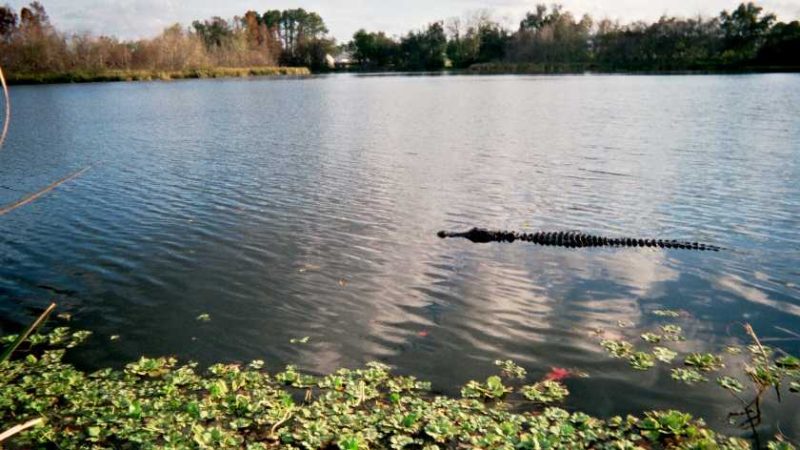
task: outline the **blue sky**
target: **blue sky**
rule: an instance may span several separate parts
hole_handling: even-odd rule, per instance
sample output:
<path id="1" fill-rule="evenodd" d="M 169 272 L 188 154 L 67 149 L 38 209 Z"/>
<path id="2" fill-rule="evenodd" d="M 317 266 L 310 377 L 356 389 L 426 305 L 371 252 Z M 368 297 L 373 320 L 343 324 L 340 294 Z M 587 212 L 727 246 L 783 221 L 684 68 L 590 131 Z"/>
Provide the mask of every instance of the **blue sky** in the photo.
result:
<path id="1" fill-rule="evenodd" d="M 66 31 L 89 31 L 96 34 L 113 35 L 124 38 L 152 37 L 165 27 L 177 22 L 187 25 L 193 20 L 217 15 L 229 18 L 251 9 L 262 12 L 267 9 L 279 9 L 301 7 L 319 12 L 325 20 L 333 36 L 340 40 L 348 40 L 357 29 L 363 27 L 369 30 L 384 30 L 393 35 L 403 34 L 410 29 L 420 27 L 432 21 L 468 14 L 476 10 L 487 9 L 493 12 L 494 18 L 510 25 L 517 24 L 525 12 L 542 1 L 511 0 L 360 0 L 214 0 L 41 0 L 56 25 Z M 663 14 L 683 16 L 702 15 L 715 15 L 723 9 L 733 9 L 739 4 L 737 0 L 561 0 L 566 9 L 578 14 L 589 13 L 596 18 L 618 19 L 624 22 L 639 20 L 654 20 Z M 758 3 L 766 9 L 777 13 L 782 20 L 800 19 L 800 0 L 765 0 Z M 7 0 L 12 7 L 19 8 L 29 1 Z"/>

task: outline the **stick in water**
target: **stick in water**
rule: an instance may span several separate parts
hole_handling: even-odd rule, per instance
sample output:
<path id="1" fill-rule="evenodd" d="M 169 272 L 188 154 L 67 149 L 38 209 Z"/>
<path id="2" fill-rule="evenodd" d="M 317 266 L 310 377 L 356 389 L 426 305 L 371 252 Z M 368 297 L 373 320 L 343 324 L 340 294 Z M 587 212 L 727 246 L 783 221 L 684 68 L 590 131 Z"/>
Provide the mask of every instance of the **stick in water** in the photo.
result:
<path id="1" fill-rule="evenodd" d="M 15 435 L 28 429 L 39 425 L 45 422 L 43 418 L 38 418 L 29 421 L 23 424 L 17 425 L 4 432 L 0 436 L 0 443 L 9 438 Z"/>
<path id="2" fill-rule="evenodd" d="M 6 206 L 0 208 L 0 216 L 4 215 L 13 211 L 16 209 L 32 202 L 43 196 L 59 186 L 77 178 L 90 169 L 92 166 L 88 166 L 78 171 L 73 173 L 66 177 L 61 179 L 38 191 L 25 197 L 18 201 Z"/>
<path id="3" fill-rule="evenodd" d="M 27 328 L 17 338 L 0 356 L 0 362 L 4 362 L 8 360 L 16 349 L 34 332 L 41 326 L 50 314 L 56 307 L 56 303 L 51 303 L 51 305 Z"/>
<path id="4" fill-rule="evenodd" d="M 3 92 L 5 101 L 5 111 L 2 132 L 0 132 L 0 147 L 2 147 L 8 132 L 10 121 L 11 110 L 10 103 L 10 98 L 8 89 L 6 81 L 3 74 L 2 68 L 0 68 L 0 85 L 2 85 Z"/>

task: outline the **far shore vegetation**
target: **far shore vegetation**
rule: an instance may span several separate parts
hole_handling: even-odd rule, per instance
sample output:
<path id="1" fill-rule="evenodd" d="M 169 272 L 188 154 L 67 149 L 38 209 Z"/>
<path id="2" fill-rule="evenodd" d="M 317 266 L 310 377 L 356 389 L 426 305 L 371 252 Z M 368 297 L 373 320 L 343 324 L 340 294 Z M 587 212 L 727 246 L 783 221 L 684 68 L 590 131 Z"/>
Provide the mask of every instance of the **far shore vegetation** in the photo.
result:
<path id="1" fill-rule="evenodd" d="M 191 26 L 173 25 L 154 38 L 127 42 L 114 37 L 61 33 L 50 20 L 43 5 L 35 1 L 18 12 L 9 6 L 0 7 L 0 63 L 13 83 L 36 83 L 196 78 L 203 77 L 304 74 L 306 69 L 285 69 L 301 67 L 316 72 L 336 70 L 367 71 L 454 71 L 478 74 L 511 73 L 567 73 L 598 72 L 657 73 L 769 71 L 800 71 L 800 21 L 784 22 L 754 3 L 743 3 L 733 11 L 723 11 L 716 17 L 662 17 L 654 23 L 628 23 L 575 15 L 559 6 L 537 5 L 515 27 L 499 22 L 488 9 L 436 22 L 401 36 L 390 36 L 380 30 L 360 29 L 348 43 L 338 43 L 329 36 L 324 20 L 318 13 L 301 9 L 247 11 L 231 20 L 218 17 L 194 21 Z"/>
<path id="2" fill-rule="evenodd" d="M 79 70 L 63 72 L 29 73 L 12 73 L 9 77 L 9 84 L 42 84 L 65 83 L 105 82 L 116 81 L 164 81 L 186 79 L 222 78 L 241 77 L 274 76 L 306 76 L 311 75 L 311 71 L 305 67 L 288 67 L 267 66 L 242 68 L 230 67 L 217 67 L 197 69 L 169 70 L 110 70 L 84 71 Z"/>

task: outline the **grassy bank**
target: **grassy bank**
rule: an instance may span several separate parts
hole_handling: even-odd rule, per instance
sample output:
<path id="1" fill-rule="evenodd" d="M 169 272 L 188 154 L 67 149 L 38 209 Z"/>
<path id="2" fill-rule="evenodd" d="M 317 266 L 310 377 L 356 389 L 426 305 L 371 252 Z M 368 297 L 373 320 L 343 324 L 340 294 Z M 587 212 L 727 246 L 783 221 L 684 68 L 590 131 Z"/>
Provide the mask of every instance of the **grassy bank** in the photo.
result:
<path id="1" fill-rule="evenodd" d="M 62 361 L 67 351 L 89 338 L 91 333 L 58 328 L 45 335 L 33 334 L 28 340 L 32 348 L 0 363 L 0 437 L 5 436 L 4 448 L 201 448 L 283 448 L 355 450 L 368 448 L 433 450 L 442 448 L 521 449 L 750 449 L 752 442 L 720 435 L 692 416 L 675 410 L 647 412 L 640 417 L 594 418 L 580 412 L 570 412 L 558 407 L 570 393 L 559 375 L 530 382 L 526 370 L 510 361 L 497 361 L 498 373 L 483 381 L 471 381 L 461 390 L 461 399 L 435 395 L 427 382 L 391 374 L 387 366 L 374 362 L 359 370 L 342 369 L 325 376 L 305 375 L 292 366 L 269 374 L 260 360 L 244 365 L 218 364 L 201 373 L 194 364 L 179 365 L 175 358 L 142 358 L 120 370 L 106 369 L 90 374 Z M 749 376 L 767 390 L 780 385 L 782 377 L 800 377 L 800 360 L 788 356 L 775 360 L 757 340 Z M 627 357 L 636 370 L 646 370 L 658 361 L 672 360 L 678 354 L 663 348 L 651 355 L 624 341 L 604 341 L 602 345 L 616 357 Z M 686 357 L 686 368 L 707 374 L 722 364 L 722 357 L 691 354 Z M 664 326 L 659 341 L 680 342 L 680 326 Z M 742 385 L 730 377 L 722 377 L 723 388 L 741 392 Z M 788 450 L 795 448 L 778 438 L 768 448 Z M 645 342 L 655 342 L 656 334 L 644 334 Z M 15 341 L 15 335 L 2 339 L 6 344 Z"/>
<path id="2" fill-rule="evenodd" d="M 94 72 L 74 71 L 55 73 L 38 73 L 34 74 L 14 73 L 8 74 L 7 79 L 10 84 L 44 84 L 67 83 L 106 82 L 131 81 L 172 80 L 189 79 L 268 76 L 306 76 L 311 74 L 308 68 L 300 67 L 260 67 L 234 68 L 220 67 L 222 68 L 192 69 L 173 71 L 147 70 L 114 70 Z"/>

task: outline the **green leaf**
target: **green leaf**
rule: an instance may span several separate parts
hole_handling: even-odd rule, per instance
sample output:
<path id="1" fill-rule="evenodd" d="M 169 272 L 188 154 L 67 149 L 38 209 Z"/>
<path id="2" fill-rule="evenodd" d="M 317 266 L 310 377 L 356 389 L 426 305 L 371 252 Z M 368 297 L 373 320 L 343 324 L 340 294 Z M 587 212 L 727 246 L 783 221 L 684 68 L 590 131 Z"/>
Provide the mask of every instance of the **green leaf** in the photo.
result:
<path id="1" fill-rule="evenodd" d="M 637 352 L 629 357 L 629 362 L 631 366 L 635 369 L 644 371 L 649 369 L 655 366 L 654 357 L 648 353 L 641 352 Z"/>
<path id="2" fill-rule="evenodd" d="M 664 339 L 672 341 L 682 341 L 686 339 L 681 335 L 682 331 L 682 327 L 675 325 L 665 325 L 661 327 L 662 332 L 664 333 L 663 338 Z"/>
<path id="3" fill-rule="evenodd" d="M 641 335 L 641 338 L 647 342 L 652 343 L 658 343 L 662 340 L 661 336 L 653 333 L 645 333 Z"/>
<path id="4" fill-rule="evenodd" d="M 717 383 L 723 388 L 732 392 L 738 393 L 742 392 L 744 388 L 741 382 L 734 378 L 728 376 L 725 376 L 717 378 Z"/>
<path id="5" fill-rule="evenodd" d="M 211 317 L 209 314 L 205 313 L 197 316 L 196 320 L 199 321 L 203 322 L 207 322 L 211 321 Z"/>
<path id="6" fill-rule="evenodd" d="M 612 356 L 616 358 L 625 358 L 631 355 L 634 348 L 632 344 L 626 341 L 622 340 L 603 340 L 601 344 L 608 352 Z"/>
<path id="7" fill-rule="evenodd" d="M 708 372 L 717 370 L 723 367 L 722 358 L 716 355 L 708 353 L 704 354 L 697 353 L 693 353 L 685 358 L 685 364 L 696 368 L 701 371 Z"/>
<path id="8" fill-rule="evenodd" d="M 490 376 L 487 380 L 486 384 L 489 391 L 493 397 L 498 398 L 503 396 L 506 392 L 506 388 L 503 384 L 501 378 L 497 376 Z"/>
<path id="9" fill-rule="evenodd" d="M 254 370 L 259 370 L 263 368 L 265 366 L 265 362 L 262 360 L 252 360 L 247 366 Z"/>
<path id="10" fill-rule="evenodd" d="M 497 366 L 501 368 L 501 374 L 507 377 L 512 378 L 524 379 L 527 373 L 525 369 L 518 365 L 514 362 L 510 360 L 497 360 L 493 363 Z"/>
<path id="11" fill-rule="evenodd" d="M 690 385 L 702 382 L 709 381 L 700 372 L 695 369 L 691 368 L 688 369 L 684 368 L 673 368 L 671 377 L 675 380 Z"/>
<path id="12" fill-rule="evenodd" d="M 525 398 L 531 401 L 542 403 L 550 403 L 560 401 L 567 397 L 569 393 L 568 389 L 562 384 L 555 381 L 547 380 L 531 385 L 522 387 L 520 391 Z"/>
<path id="13" fill-rule="evenodd" d="M 800 369 L 800 358 L 792 356 L 786 356 L 780 358 L 776 360 L 776 365 L 784 369 L 789 369 L 791 370 L 796 369 Z"/>
<path id="14" fill-rule="evenodd" d="M 664 347 L 655 347 L 653 350 L 653 354 L 655 358 L 662 362 L 667 363 L 672 363 L 675 357 L 677 357 L 677 352 L 676 352 Z"/>

